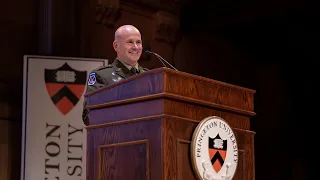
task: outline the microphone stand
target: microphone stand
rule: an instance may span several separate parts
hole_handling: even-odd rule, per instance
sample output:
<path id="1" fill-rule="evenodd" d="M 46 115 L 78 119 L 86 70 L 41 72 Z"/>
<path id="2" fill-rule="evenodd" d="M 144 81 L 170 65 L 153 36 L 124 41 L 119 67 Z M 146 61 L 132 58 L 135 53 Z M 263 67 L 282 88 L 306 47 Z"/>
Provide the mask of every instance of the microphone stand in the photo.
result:
<path id="1" fill-rule="evenodd" d="M 149 54 L 154 54 L 166 68 L 167 66 L 163 63 L 165 62 L 172 68 L 177 71 L 178 71 L 178 70 L 163 58 L 158 54 L 150 51 L 144 51 Z"/>

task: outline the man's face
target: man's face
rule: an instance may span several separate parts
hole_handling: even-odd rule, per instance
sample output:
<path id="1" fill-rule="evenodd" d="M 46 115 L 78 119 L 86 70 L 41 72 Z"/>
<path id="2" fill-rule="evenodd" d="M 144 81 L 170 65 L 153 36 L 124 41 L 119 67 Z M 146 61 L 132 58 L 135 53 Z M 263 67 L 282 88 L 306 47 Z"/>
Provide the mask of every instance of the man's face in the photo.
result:
<path id="1" fill-rule="evenodd" d="M 119 59 L 130 65 L 134 66 L 136 64 L 140 57 L 142 52 L 143 47 L 140 33 L 136 32 L 134 33 L 129 33 L 124 36 L 120 39 L 115 42 L 114 46 L 117 53 Z"/>

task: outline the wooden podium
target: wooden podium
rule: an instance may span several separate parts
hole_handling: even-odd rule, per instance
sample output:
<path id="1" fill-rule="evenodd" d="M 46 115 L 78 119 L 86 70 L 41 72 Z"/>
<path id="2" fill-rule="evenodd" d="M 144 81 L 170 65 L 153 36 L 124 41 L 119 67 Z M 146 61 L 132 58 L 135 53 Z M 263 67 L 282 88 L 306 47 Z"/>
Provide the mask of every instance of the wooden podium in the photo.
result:
<path id="1" fill-rule="evenodd" d="M 88 104 L 86 108 L 90 109 L 89 118 L 89 124 L 87 128 L 87 180 L 195 180 L 196 177 L 192 168 L 190 153 L 190 144 L 194 130 L 200 121 L 209 116 L 220 116 L 232 127 L 237 139 L 239 152 L 239 158 L 234 180 L 255 180 L 254 149 L 254 132 L 250 131 L 250 117 L 254 115 L 254 90 L 244 88 L 205 78 L 165 68 L 160 68 L 149 71 L 140 74 L 110 85 L 90 93 L 86 94 Z"/>

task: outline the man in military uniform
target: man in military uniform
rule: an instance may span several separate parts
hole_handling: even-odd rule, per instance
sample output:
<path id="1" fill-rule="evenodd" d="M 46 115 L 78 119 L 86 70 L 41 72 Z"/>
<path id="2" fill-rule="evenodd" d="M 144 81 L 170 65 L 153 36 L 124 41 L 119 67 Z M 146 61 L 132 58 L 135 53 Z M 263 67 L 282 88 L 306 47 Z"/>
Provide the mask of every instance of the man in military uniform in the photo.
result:
<path id="1" fill-rule="evenodd" d="M 113 45 L 114 49 L 117 54 L 117 56 L 113 63 L 109 65 L 100 67 L 92 71 L 89 76 L 86 92 L 87 93 L 110 84 L 134 75 L 135 75 L 148 70 L 139 65 L 138 62 L 142 53 L 143 46 L 142 45 L 141 35 L 138 29 L 131 25 L 125 25 L 120 27 L 116 30 Z M 84 108 L 82 116 L 84 124 L 88 125 L 88 110 Z M 86 106 L 86 99 L 84 102 L 84 106 Z"/>

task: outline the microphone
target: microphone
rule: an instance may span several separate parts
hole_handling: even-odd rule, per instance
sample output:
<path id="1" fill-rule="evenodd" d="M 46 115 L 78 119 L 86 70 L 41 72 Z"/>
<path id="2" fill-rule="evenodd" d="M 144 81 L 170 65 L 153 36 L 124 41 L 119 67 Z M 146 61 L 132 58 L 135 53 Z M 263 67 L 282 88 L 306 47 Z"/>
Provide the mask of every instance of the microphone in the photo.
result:
<path id="1" fill-rule="evenodd" d="M 163 63 L 165 62 L 175 70 L 178 71 L 175 67 L 168 62 L 166 60 L 156 53 L 151 51 L 146 50 L 145 53 L 150 54 L 154 54 L 166 68 L 167 66 Z"/>

